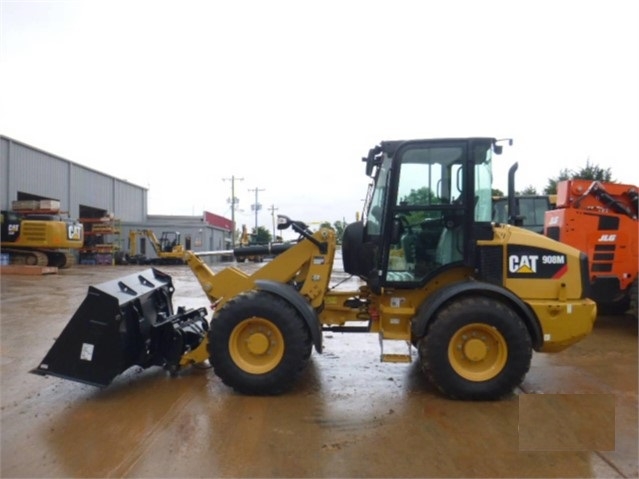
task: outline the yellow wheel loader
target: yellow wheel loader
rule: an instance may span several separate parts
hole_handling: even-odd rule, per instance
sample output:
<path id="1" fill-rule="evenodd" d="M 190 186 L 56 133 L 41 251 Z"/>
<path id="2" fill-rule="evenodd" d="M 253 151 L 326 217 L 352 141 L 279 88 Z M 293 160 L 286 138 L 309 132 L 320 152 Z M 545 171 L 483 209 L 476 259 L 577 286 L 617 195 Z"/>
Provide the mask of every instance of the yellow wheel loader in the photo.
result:
<path id="1" fill-rule="evenodd" d="M 208 361 L 219 378 L 228 386 L 246 395 L 282 394 L 294 384 L 308 362 L 313 349 L 322 354 L 324 332 L 373 333 L 379 336 L 381 361 L 401 363 L 417 359 L 429 379 L 446 397 L 484 401 L 508 395 L 521 383 L 530 366 L 532 352 L 558 352 L 590 334 L 596 315 L 596 304 L 587 297 L 588 259 L 579 250 L 517 226 L 492 223 L 492 160 L 504 147 L 493 138 L 455 138 L 443 139 L 381 142 L 364 158 L 366 174 L 372 179 L 361 220 L 347 226 L 343 234 L 341 250 L 344 271 L 359 280 L 356 290 L 343 291 L 333 283 L 332 271 L 337 245 L 333 230 L 325 228 L 313 233 L 305 224 L 278 216 L 278 229 L 292 228 L 300 237 L 296 242 L 262 247 L 256 254 L 275 254 L 275 258 L 250 275 L 230 266 L 215 274 L 196 253 L 187 251 L 184 258 L 211 304 L 212 312 L 209 320 L 206 308 L 173 310 L 171 277 L 154 268 L 93 287 L 47 355 L 33 371 L 103 386 L 132 366 L 161 366 L 176 375 L 181 368 Z"/>

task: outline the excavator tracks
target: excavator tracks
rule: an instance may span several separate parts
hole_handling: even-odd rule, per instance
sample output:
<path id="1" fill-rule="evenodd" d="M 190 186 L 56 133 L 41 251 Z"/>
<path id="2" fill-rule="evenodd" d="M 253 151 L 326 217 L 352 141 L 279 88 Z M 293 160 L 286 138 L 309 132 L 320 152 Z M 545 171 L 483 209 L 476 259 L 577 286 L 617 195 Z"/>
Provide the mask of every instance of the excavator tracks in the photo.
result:
<path id="1" fill-rule="evenodd" d="M 47 252 L 46 254 L 48 262 L 47 266 L 52 266 L 57 267 L 61 269 L 67 269 L 75 265 L 76 261 L 75 257 L 72 253 L 59 251 L 60 252 Z"/>
<path id="2" fill-rule="evenodd" d="M 73 253 L 62 251 L 39 251 L 31 250 L 9 249 L 3 248 L 3 252 L 10 255 L 9 263 L 12 265 L 39 266 L 44 267 L 48 266 L 63 269 L 67 269 L 75 265 L 77 262 Z"/>
<path id="3" fill-rule="evenodd" d="M 38 251 L 30 251 L 10 249 L 3 249 L 3 252 L 8 253 L 10 256 L 9 264 L 14 265 L 41 266 L 47 266 L 49 261 L 47 256 L 45 253 Z"/>

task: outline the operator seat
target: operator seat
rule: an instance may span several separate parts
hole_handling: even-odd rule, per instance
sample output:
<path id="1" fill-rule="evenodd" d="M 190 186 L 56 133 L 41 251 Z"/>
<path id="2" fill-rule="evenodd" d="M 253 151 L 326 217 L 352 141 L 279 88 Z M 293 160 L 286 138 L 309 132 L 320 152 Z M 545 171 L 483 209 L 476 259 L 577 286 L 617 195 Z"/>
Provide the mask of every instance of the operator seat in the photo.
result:
<path id="1" fill-rule="evenodd" d="M 461 218 L 453 213 L 452 215 L 445 215 L 442 221 L 444 226 L 440 235 L 436 250 L 436 262 L 440 265 L 444 265 L 463 260 L 463 222 L 460 221 Z"/>
<path id="2" fill-rule="evenodd" d="M 446 265 L 455 262 L 464 260 L 461 250 L 462 226 L 458 226 L 452 229 L 444 228 L 441 235 L 437 246 L 436 255 L 436 262 L 441 265 Z"/>

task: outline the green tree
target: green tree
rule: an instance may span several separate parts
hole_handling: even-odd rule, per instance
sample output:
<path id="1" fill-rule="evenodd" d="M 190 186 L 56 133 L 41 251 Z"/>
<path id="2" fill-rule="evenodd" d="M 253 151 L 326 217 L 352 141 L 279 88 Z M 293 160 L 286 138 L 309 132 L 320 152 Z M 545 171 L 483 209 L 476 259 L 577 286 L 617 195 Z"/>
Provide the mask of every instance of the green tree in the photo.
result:
<path id="1" fill-rule="evenodd" d="M 401 198 L 400 203 L 404 203 L 413 205 L 422 204 L 420 205 L 437 204 L 442 200 L 428 187 L 422 187 L 418 189 L 411 189 L 409 194 Z M 425 219 L 432 218 L 440 215 L 436 212 L 416 211 L 412 211 L 406 215 L 402 215 L 410 225 L 417 225 L 424 221 Z"/>
<path id="2" fill-rule="evenodd" d="M 572 178 L 585 179 L 589 179 L 594 181 L 609 182 L 617 182 L 612 179 L 612 173 L 610 168 L 604 169 L 596 165 L 591 165 L 589 160 L 587 160 L 586 166 L 577 172 Z"/>
<path id="3" fill-rule="evenodd" d="M 531 185 L 529 185 L 521 191 L 516 194 L 519 195 L 536 195 L 538 194 L 536 188 L 535 188 Z"/>
<path id="4" fill-rule="evenodd" d="M 327 228 L 333 230 L 335 233 L 338 244 L 341 243 L 342 238 L 344 230 L 348 224 L 344 221 L 340 220 L 335 220 L 332 225 L 329 221 L 322 222 L 319 227 L 322 228 Z"/>
<path id="5" fill-rule="evenodd" d="M 595 164 L 591 164 L 589 158 L 586 163 L 586 166 L 578 170 L 562 169 L 558 177 L 554 178 L 549 178 L 547 186 L 543 189 L 545 194 L 557 194 L 557 183 L 561 181 L 572 179 L 583 179 L 606 182 L 617 182 L 612 179 L 612 173 L 610 168 L 604 169 Z"/>
<path id="6" fill-rule="evenodd" d="M 269 230 L 262 226 L 258 226 L 257 231 L 253 230 L 252 241 L 256 244 L 267 244 L 271 242 L 272 236 Z"/>
<path id="7" fill-rule="evenodd" d="M 336 230 L 335 229 L 331 224 L 329 221 L 325 221 L 320 224 L 320 229 L 323 228 L 327 228 L 332 230 Z"/>
<path id="8" fill-rule="evenodd" d="M 344 231 L 347 225 L 346 221 L 340 220 L 342 221 L 338 220 L 333 223 L 333 226 L 339 243 L 341 243 Z"/>
<path id="9" fill-rule="evenodd" d="M 434 202 L 436 196 L 430 188 L 422 187 L 416 190 L 411 188 L 410 193 L 404 197 L 400 200 L 409 204 L 430 204 Z"/>

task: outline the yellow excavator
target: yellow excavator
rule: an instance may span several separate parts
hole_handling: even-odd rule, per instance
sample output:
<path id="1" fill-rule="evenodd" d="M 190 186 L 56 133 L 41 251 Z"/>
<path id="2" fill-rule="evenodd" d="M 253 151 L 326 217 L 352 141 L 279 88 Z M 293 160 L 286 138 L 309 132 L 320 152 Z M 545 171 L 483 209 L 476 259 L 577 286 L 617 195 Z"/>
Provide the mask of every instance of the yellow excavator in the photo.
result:
<path id="1" fill-rule="evenodd" d="M 0 214 L 0 226 L 1 252 L 9 256 L 9 265 L 45 266 L 56 267 L 62 269 L 69 268 L 76 264 L 76 258 L 73 251 L 82 248 L 84 241 L 84 233 L 83 224 L 77 220 L 63 217 L 58 214 L 48 214 L 26 213 L 16 211 L 2 210 Z"/>
<path id="2" fill-rule="evenodd" d="M 313 349 L 322 354 L 324 332 L 376 333 L 380 342 L 379 361 L 399 363 L 418 361 L 427 378 L 447 397 L 468 400 L 488 400 L 507 396 L 525 379 L 533 352 L 559 352 L 590 334 L 596 317 L 596 304 L 587 297 L 588 258 L 577 249 L 517 226 L 492 222 L 492 163 L 504 145 L 493 138 L 476 137 L 381 142 L 364 159 L 366 173 L 371 179 L 362 218 L 346 227 L 340 244 L 344 272 L 357 280 L 358 288 L 343 291 L 332 276 L 337 244 L 335 233 L 327 227 L 313 232 L 304 223 L 279 215 L 278 229 L 290 228 L 299 235 L 297 242 L 262 247 L 262 253 L 277 256 L 250 275 L 232 266 L 214 273 L 196 252 L 185 251 L 185 259 L 211 305 L 211 318 L 206 308 L 172 308 L 174 285 L 169 275 L 155 268 L 90 287 L 87 297 L 33 373 L 56 376 L 104 387 L 129 368 L 161 366 L 174 375 L 189 365 L 208 362 L 225 385 L 249 395 L 280 394 L 290 389 L 309 361 Z"/>
<path id="3" fill-rule="evenodd" d="M 159 240 L 153 230 L 149 229 L 142 229 L 140 230 L 129 230 L 129 252 L 125 258 L 125 263 L 136 264 L 184 264 L 184 257 L 185 249 L 181 242 L 181 236 L 179 232 L 169 231 L 162 232 Z M 156 255 L 154 258 L 150 258 L 145 255 L 138 252 L 138 238 L 144 238 L 148 239 Z"/>

